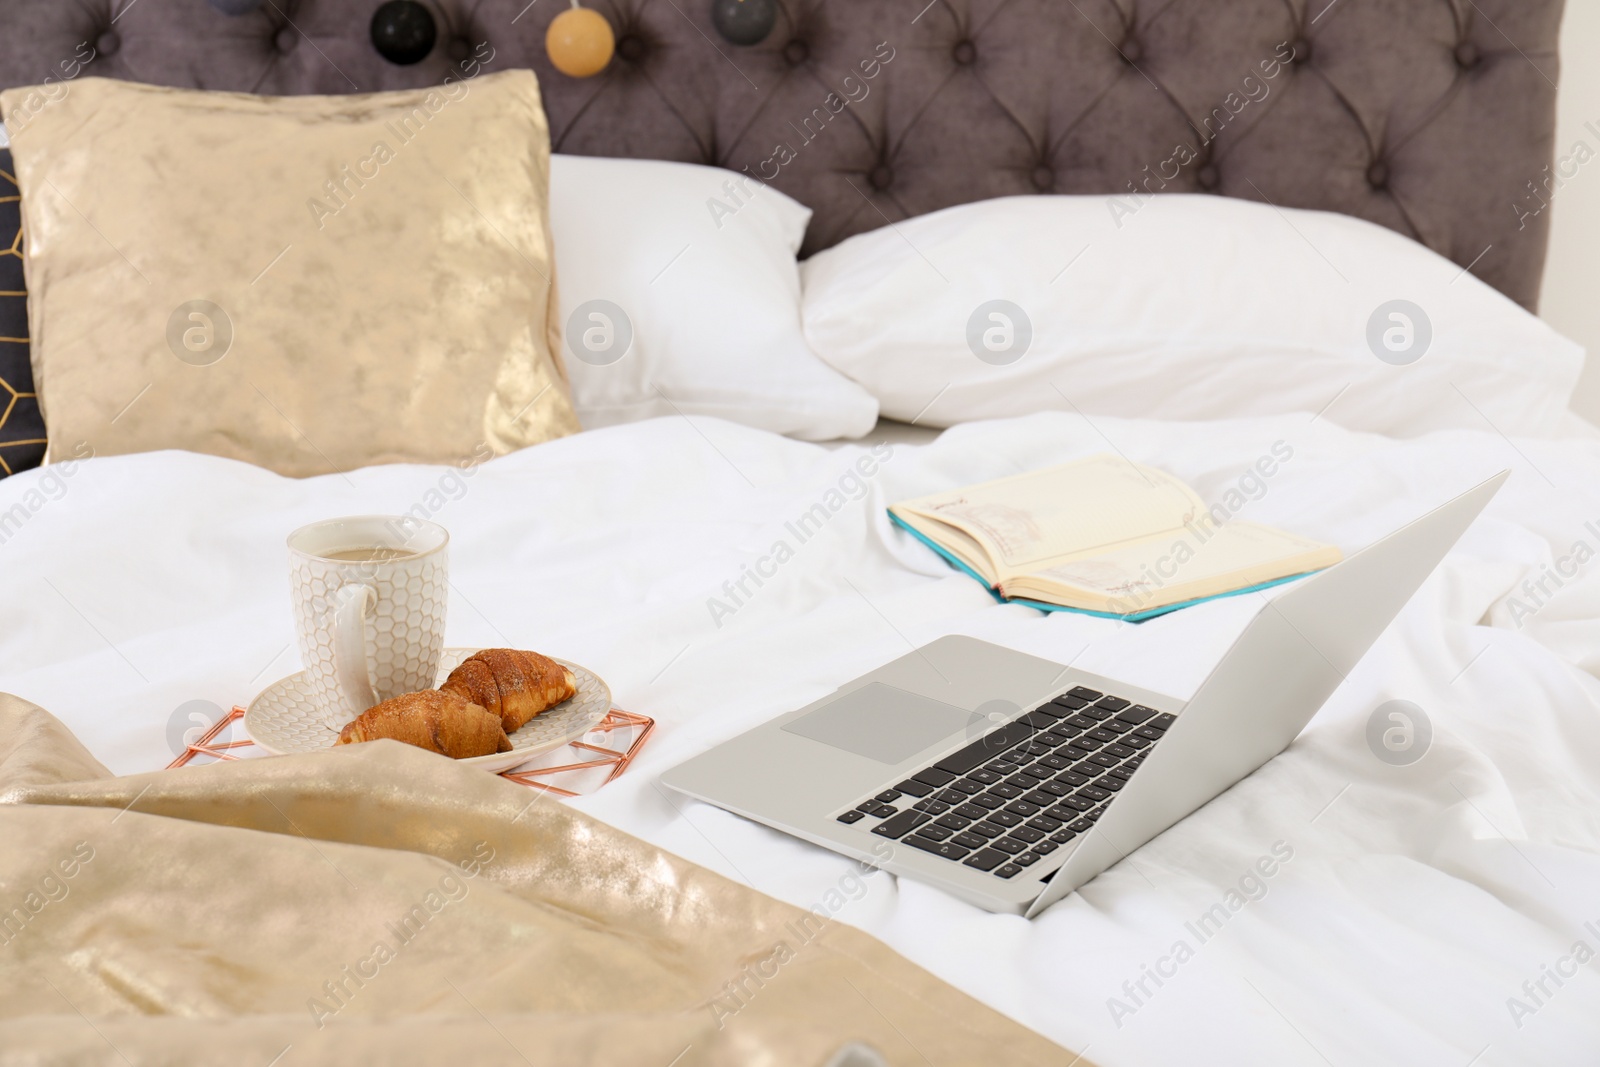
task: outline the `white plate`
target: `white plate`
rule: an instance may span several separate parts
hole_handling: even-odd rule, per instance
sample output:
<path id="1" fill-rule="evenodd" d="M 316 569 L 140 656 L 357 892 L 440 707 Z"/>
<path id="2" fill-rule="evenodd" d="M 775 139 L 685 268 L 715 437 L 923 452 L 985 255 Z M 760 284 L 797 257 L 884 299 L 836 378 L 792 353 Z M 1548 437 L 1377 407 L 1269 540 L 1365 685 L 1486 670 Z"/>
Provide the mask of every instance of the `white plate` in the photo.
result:
<path id="1" fill-rule="evenodd" d="M 540 714 L 510 735 L 513 751 L 468 758 L 456 762 L 494 772 L 505 770 L 580 738 L 603 719 L 611 707 L 611 693 L 604 681 L 587 669 L 571 662 L 551 657 L 574 673 L 578 691 L 573 697 Z M 307 671 L 285 677 L 265 689 L 250 702 L 244 718 L 245 729 L 256 744 L 275 754 L 307 753 L 332 748 L 339 734 L 323 725 L 312 696 Z M 455 667 L 480 650 L 455 647 L 444 649 L 436 682 L 441 684 Z"/>

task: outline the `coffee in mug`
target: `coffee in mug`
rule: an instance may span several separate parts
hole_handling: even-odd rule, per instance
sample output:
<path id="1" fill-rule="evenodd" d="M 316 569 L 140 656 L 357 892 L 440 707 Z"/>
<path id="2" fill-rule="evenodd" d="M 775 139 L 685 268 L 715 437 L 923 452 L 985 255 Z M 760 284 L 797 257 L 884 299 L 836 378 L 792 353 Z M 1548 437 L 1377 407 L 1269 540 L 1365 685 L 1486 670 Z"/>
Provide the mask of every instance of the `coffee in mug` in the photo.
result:
<path id="1" fill-rule="evenodd" d="M 447 563 L 448 532 L 436 524 L 409 517 L 363 516 L 329 520 L 303 527 L 289 536 L 292 600 L 299 648 L 324 724 L 333 732 L 380 701 L 434 686 L 442 653 L 448 592 Z"/>

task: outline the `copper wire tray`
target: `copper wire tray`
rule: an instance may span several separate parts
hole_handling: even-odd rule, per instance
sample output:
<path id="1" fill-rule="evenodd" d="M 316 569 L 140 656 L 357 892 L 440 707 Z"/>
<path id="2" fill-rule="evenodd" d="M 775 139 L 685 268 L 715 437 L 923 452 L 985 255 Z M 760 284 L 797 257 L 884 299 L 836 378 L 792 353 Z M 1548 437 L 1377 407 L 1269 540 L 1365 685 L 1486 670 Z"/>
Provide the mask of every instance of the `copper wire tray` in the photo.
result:
<path id="1" fill-rule="evenodd" d="M 526 766 L 500 773 L 501 777 L 531 788 L 567 798 L 591 793 L 624 773 L 655 729 L 655 719 L 614 708 L 584 736 L 600 733 L 615 738 L 615 747 L 596 745 L 580 739 L 528 761 L 537 764 L 550 759 L 560 761 L 546 765 Z M 245 708 L 236 706 L 185 749 L 166 769 L 186 766 L 198 757 L 206 757 L 204 763 L 271 756 L 247 737 L 234 738 L 235 731 L 242 733 Z M 555 784 L 550 778 L 558 778 L 565 784 Z"/>

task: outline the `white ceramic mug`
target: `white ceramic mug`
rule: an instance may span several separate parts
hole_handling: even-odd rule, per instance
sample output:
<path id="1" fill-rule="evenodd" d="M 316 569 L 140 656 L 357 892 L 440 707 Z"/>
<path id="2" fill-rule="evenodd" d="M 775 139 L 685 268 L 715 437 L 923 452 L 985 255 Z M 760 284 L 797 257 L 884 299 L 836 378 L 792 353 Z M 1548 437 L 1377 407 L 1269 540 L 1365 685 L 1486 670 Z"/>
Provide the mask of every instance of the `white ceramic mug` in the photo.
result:
<path id="1" fill-rule="evenodd" d="M 289 535 L 291 591 L 299 647 L 324 723 L 334 731 L 380 701 L 434 686 L 443 649 L 447 598 L 447 531 L 434 523 L 398 516 L 362 516 L 329 520 L 304 527 Z"/>

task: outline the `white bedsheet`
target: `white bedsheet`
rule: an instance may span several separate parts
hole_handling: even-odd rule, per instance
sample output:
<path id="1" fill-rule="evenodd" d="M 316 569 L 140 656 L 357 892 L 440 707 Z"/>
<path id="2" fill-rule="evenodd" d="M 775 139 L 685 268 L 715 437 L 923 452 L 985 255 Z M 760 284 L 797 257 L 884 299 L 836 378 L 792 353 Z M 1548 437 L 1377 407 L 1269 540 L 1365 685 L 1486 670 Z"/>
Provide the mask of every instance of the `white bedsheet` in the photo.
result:
<path id="1" fill-rule="evenodd" d="M 1240 514 L 1356 548 L 1503 466 L 1516 472 L 1506 488 L 1298 741 L 1268 766 L 1034 921 L 985 914 L 923 885 L 877 872 L 838 914 L 1003 1012 L 1104 1064 L 1593 1064 L 1600 1060 L 1600 961 L 1581 963 L 1600 943 L 1600 557 L 1600 441 L 1510 442 L 1494 433 L 1455 432 L 1400 442 L 1350 433 L 1304 416 L 1187 426 L 1047 414 L 955 428 L 930 446 L 896 446 L 856 500 L 848 473 L 865 448 L 827 449 L 712 420 L 671 418 L 579 435 L 494 461 L 463 477 L 447 468 L 384 467 L 296 482 L 242 464 L 176 452 L 87 461 L 66 478 L 33 472 L 0 482 L 1 687 L 50 708 L 119 774 L 165 766 L 168 716 L 188 700 L 235 704 L 296 667 L 282 539 L 295 526 L 330 515 L 424 509 L 453 531 L 450 644 L 505 644 L 546 650 L 594 667 L 611 683 L 620 706 L 657 717 L 661 729 L 631 772 L 578 806 L 615 825 L 797 905 L 832 907 L 854 864 L 726 813 L 661 792 L 655 775 L 680 760 L 939 635 L 963 632 L 1185 697 L 1260 603 L 1255 597 L 1218 601 L 1137 626 L 995 604 L 981 589 L 887 526 L 882 507 L 894 500 L 1113 448 L 1174 473 L 1216 502 L 1280 439 L 1294 454 Z M 1380 762 L 1364 740 L 1368 714 L 1393 697 L 1418 703 L 1432 722 L 1432 749 L 1409 768 Z M 1504 599 L 1583 542 L 1585 559 L 1554 597 L 1519 594 L 1531 617 Z M 737 605 L 724 590 L 782 541 L 794 554 Z M 1255 894 L 1203 942 L 1189 926 L 1242 883 Z M 817 504 L 842 504 L 803 545 L 787 526 Z M 1293 854 L 1256 887 L 1246 876 L 1274 849 Z"/>

